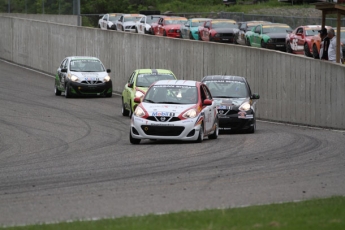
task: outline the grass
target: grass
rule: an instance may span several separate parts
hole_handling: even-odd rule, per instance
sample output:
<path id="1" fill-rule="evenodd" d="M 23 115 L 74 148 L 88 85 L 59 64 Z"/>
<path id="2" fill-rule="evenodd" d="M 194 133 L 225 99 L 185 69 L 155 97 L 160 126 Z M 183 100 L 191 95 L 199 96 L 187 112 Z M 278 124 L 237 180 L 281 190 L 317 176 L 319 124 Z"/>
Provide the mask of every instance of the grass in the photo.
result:
<path id="1" fill-rule="evenodd" d="M 114 219 L 105 219 L 94 221 L 77 221 L 69 223 L 48 224 L 5 228 L 12 230 L 110 230 L 264 230 L 268 229 L 291 230 L 317 230 L 321 229 L 330 230 L 341 230 L 345 229 L 345 197 L 339 196 L 321 199 L 314 199 L 306 201 L 277 204 L 254 206 L 239 208 L 209 210 L 188 212 L 186 211 L 175 213 L 160 215 L 149 215 L 137 217 L 125 217 Z"/>

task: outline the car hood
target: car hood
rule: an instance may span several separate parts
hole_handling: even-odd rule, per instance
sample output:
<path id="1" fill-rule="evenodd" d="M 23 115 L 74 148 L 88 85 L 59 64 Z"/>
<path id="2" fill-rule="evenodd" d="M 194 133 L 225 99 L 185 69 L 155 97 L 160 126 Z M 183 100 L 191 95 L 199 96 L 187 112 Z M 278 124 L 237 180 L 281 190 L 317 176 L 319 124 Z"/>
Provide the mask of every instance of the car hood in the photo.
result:
<path id="1" fill-rule="evenodd" d="M 104 78 L 109 75 L 108 74 L 107 72 L 70 72 L 70 74 L 77 76 L 79 80 L 78 81 L 78 82 L 85 81 L 98 81 L 96 80 L 104 81 Z"/>
<path id="2" fill-rule="evenodd" d="M 142 102 L 141 105 L 147 112 L 149 115 L 150 116 L 172 116 L 176 117 L 180 115 L 181 113 L 194 106 L 194 104 L 182 104 L 184 105 L 178 104 L 159 104 Z"/>
<path id="3" fill-rule="evenodd" d="M 238 107 L 244 103 L 245 101 L 249 101 L 249 98 L 213 98 L 215 102 L 215 105 L 219 108 L 226 106 L 227 107 L 234 107 L 232 106 Z"/>
<path id="4" fill-rule="evenodd" d="M 131 26 L 135 25 L 135 22 L 134 21 L 127 21 L 129 22 L 125 22 L 124 21 L 123 26 L 130 26 L 133 25 Z"/>
<path id="5" fill-rule="evenodd" d="M 286 38 L 286 34 L 288 33 L 268 33 L 264 34 L 271 38 Z"/>
<path id="6" fill-rule="evenodd" d="M 235 28 L 217 28 L 215 29 L 211 29 L 214 31 L 218 33 L 230 33 L 228 32 L 232 33 L 235 33 L 239 30 Z"/>

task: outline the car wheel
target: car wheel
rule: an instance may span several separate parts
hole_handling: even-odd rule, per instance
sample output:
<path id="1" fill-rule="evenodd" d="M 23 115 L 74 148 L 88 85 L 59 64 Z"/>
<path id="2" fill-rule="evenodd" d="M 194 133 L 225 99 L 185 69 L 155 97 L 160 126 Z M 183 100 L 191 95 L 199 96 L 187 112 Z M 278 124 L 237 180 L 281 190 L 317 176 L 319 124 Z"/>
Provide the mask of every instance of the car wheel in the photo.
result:
<path id="1" fill-rule="evenodd" d="M 61 91 L 58 89 L 56 85 L 55 86 L 55 94 L 56 96 L 60 96 L 61 95 Z"/>
<path id="2" fill-rule="evenodd" d="M 304 55 L 308 57 L 312 57 L 312 54 L 310 52 L 309 47 L 307 43 L 305 43 L 304 46 Z"/>
<path id="3" fill-rule="evenodd" d="M 122 31 L 124 31 L 124 27 L 122 27 Z"/>
<path id="4" fill-rule="evenodd" d="M 219 129 L 218 124 L 219 126 L 218 118 L 217 121 L 215 123 L 216 128 L 214 132 L 212 133 L 214 134 L 209 135 L 208 138 L 211 139 L 217 139 L 219 134 Z"/>
<path id="5" fill-rule="evenodd" d="M 107 30 L 110 30 L 111 29 L 107 24 Z"/>
<path id="6" fill-rule="evenodd" d="M 203 122 L 200 127 L 199 135 L 198 136 L 198 140 L 197 138 L 196 142 L 199 143 L 203 142 L 204 136 L 204 127 Z"/>
<path id="7" fill-rule="evenodd" d="M 65 89 L 65 98 L 70 98 L 71 97 L 69 89 L 68 84 L 66 84 Z"/>
<path id="8" fill-rule="evenodd" d="M 129 134 L 130 143 L 133 144 L 140 144 L 141 140 L 142 139 L 137 139 L 132 137 L 131 132 Z"/>
<path id="9" fill-rule="evenodd" d="M 313 46 L 313 58 L 315 59 L 319 59 L 320 57 L 319 58 L 319 53 L 315 44 Z"/>
<path id="10" fill-rule="evenodd" d="M 249 38 L 246 39 L 246 44 L 247 46 L 251 46 L 251 44 Z"/>
<path id="11" fill-rule="evenodd" d="M 213 36 L 209 35 L 209 40 L 210 42 L 213 41 L 212 37 Z"/>
<path id="12" fill-rule="evenodd" d="M 286 46 L 287 47 L 287 51 L 288 53 L 292 53 L 292 50 L 290 42 L 288 42 Z"/>
<path id="13" fill-rule="evenodd" d="M 163 36 L 167 36 L 165 29 L 163 32 Z"/>
<path id="14" fill-rule="evenodd" d="M 129 115 L 129 111 L 125 109 L 125 106 L 122 98 L 122 115 L 124 116 L 128 116 Z"/>
<path id="15" fill-rule="evenodd" d="M 261 41 L 261 48 L 266 48 L 265 42 L 262 40 Z"/>
<path id="16" fill-rule="evenodd" d="M 135 29 L 135 33 L 138 33 L 138 29 L 136 27 Z"/>
<path id="17" fill-rule="evenodd" d="M 189 34 L 189 39 L 194 40 L 194 39 L 191 32 Z"/>

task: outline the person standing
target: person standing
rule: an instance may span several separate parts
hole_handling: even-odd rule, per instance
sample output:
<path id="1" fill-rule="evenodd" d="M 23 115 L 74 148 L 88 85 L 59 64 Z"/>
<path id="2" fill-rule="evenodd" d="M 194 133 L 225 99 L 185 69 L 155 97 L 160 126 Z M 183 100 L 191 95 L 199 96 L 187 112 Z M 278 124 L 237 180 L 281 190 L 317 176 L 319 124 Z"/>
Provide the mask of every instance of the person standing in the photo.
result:
<path id="1" fill-rule="evenodd" d="M 336 39 L 335 32 L 333 28 L 329 29 L 328 30 L 328 36 L 330 40 L 330 42 L 328 50 L 328 60 L 332 62 L 336 62 L 336 48 L 337 50 L 336 43 Z M 342 49 L 343 48 L 339 47 L 340 51 L 340 60 L 342 64 L 343 62 L 343 58 Z"/>
<path id="2" fill-rule="evenodd" d="M 330 42 L 330 39 L 327 34 L 327 29 L 325 28 L 321 29 L 323 30 L 318 31 L 320 34 L 321 39 L 320 52 L 320 59 L 323 60 L 328 60 L 328 50 Z"/>

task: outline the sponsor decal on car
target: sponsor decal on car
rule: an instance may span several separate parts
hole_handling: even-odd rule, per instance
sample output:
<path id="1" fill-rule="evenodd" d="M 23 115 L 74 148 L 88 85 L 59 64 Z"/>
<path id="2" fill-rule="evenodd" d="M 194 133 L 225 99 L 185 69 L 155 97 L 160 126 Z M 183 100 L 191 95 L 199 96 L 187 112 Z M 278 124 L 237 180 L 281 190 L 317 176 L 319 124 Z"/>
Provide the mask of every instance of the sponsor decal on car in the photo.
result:
<path id="1" fill-rule="evenodd" d="M 175 116 L 175 113 L 167 112 L 152 112 L 152 116 L 160 116 L 171 117 Z"/>

